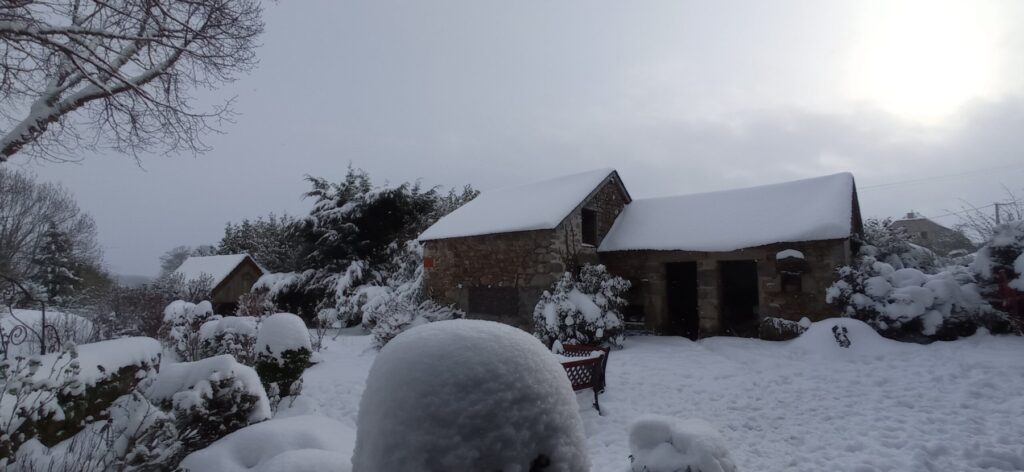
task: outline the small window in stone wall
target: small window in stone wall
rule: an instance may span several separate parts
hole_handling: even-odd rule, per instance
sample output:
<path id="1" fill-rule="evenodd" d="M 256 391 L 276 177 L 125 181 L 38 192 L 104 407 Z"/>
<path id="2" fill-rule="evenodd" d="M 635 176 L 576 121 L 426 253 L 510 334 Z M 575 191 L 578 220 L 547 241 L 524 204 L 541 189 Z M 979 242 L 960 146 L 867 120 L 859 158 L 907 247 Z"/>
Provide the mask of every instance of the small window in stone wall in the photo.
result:
<path id="1" fill-rule="evenodd" d="M 468 311 L 473 314 L 479 314 L 493 316 L 516 316 L 518 313 L 518 290 L 513 287 L 473 287 L 469 289 Z"/>
<path id="2" fill-rule="evenodd" d="M 597 211 L 584 208 L 581 213 L 582 219 L 582 243 L 587 245 L 596 246 L 598 241 Z"/>
<path id="3" fill-rule="evenodd" d="M 796 273 L 782 272 L 781 275 L 781 281 L 782 291 L 786 293 L 798 293 L 802 292 L 802 276 Z"/>

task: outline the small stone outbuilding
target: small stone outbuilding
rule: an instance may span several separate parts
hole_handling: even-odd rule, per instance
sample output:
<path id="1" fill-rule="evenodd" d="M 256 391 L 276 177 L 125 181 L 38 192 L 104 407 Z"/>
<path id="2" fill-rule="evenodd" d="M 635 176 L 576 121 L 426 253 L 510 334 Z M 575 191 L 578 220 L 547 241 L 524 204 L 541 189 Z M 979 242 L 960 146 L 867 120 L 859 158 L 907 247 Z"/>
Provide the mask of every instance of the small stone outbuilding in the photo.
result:
<path id="1" fill-rule="evenodd" d="M 201 256 L 188 257 L 175 272 L 183 278 L 186 283 L 191 281 L 202 280 L 210 282 L 210 299 L 216 314 L 229 314 L 234 313 L 240 296 L 250 292 L 254 284 L 265 272 L 248 254 L 233 254 L 231 255 Z"/>
<path id="2" fill-rule="evenodd" d="M 532 330 L 532 312 L 541 294 L 563 273 L 585 263 L 604 263 L 610 272 L 632 281 L 626 319 L 656 332 L 693 338 L 724 334 L 754 336 L 763 317 L 778 317 L 796 321 L 805 316 L 815 320 L 836 315 L 836 309 L 825 304 L 825 291 L 835 278 L 835 268 L 850 263 L 863 229 L 853 176 L 847 173 L 745 189 L 670 197 L 633 200 L 615 170 L 604 169 L 486 193 L 444 218 L 422 234 L 428 294 L 438 302 L 455 304 L 471 317 L 501 321 Z"/>

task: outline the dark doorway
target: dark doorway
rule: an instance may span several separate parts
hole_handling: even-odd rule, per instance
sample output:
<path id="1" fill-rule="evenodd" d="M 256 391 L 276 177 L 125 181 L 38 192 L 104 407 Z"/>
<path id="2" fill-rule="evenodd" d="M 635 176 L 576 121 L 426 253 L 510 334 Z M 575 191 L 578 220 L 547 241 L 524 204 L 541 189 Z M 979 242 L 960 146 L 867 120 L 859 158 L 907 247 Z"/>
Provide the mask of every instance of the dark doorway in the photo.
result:
<path id="1" fill-rule="evenodd" d="M 684 336 L 695 341 L 699 335 L 698 287 L 697 262 L 692 262 L 666 263 L 666 281 L 667 305 L 670 323 L 670 334 Z"/>
<path id="2" fill-rule="evenodd" d="M 720 261 L 721 281 L 720 291 L 721 295 L 721 318 L 723 334 L 746 337 L 756 337 L 758 330 L 758 320 L 757 309 L 759 304 L 758 295 L 758 285 L 757 262 L 750 260 L 740 261 Z"/>

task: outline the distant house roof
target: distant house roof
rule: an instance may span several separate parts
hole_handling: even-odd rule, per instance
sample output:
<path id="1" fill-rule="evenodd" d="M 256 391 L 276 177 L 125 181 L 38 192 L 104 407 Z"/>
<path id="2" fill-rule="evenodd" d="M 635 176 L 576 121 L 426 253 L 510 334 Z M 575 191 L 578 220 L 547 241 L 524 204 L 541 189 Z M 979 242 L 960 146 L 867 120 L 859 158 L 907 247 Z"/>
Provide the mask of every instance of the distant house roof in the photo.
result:
<path id="1" fill-rule="evenodd" d="M 629 197 L 614 169 L 600 169 L 583 173 L 564 176 L 520 186 L 482 192 L 479 196 L 450 214 L 442 218 L 419 236 L 420 241 L 555 228 L 577 207 L 608 179 L 615 178 L 629 202 Z"/>
<path id="2" fill-rule="evenodd" d="M 858 230 L 859 210 L 856 206 L 854 177 L 849 172 L 821 177 L 741 189 L 658 198 L 638 199 L 626 206 L 599 247 L 599 251 L 650 250 L 727 251 L 775 243 L 848 238 Z"/>
<path id="3" fill-rule="evenodd" d="M 182 275 L 186 281 L 201 279 L 205 275 L 212 278 L 212 283 L 211 288 L 215 288 L 219 285 L 246 259 L 252 259 L 246 254 L 233 254 L 231 255 L 201 256 L 193 256 L 186 259 L 174 273 Z"/>

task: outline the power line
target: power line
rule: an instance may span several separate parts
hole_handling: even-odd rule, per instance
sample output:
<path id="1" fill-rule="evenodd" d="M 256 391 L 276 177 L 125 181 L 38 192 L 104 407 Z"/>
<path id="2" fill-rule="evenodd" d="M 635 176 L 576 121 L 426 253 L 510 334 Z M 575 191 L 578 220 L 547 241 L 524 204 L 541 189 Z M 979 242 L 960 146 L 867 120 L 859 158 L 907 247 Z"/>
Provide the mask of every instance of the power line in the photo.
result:
<path id="1" fill-rule="evenodd" d="M 970 212 L 987 208 L 992 207 L 998 205 L 996 203 L 986 205 L 957 211 L 948 212 L 943 214 L 931 217 L 926 217 L 929 219 L 934 219 L 946 217 Z"/>
<path id="2" fill-rule="evenodd" d="M 1024 164 L 1014 164 L 963 172 L 959 173 L 942 175 L 903 181 L 886 183 L 867 186 L 858 187 L 858 191 L 876 189 L 883 189 L 896 187 L 904 185 L 922 183 L 938 180 L 965 176 L 1009 169 L 1020 168 L 1024 168 Z"/>

